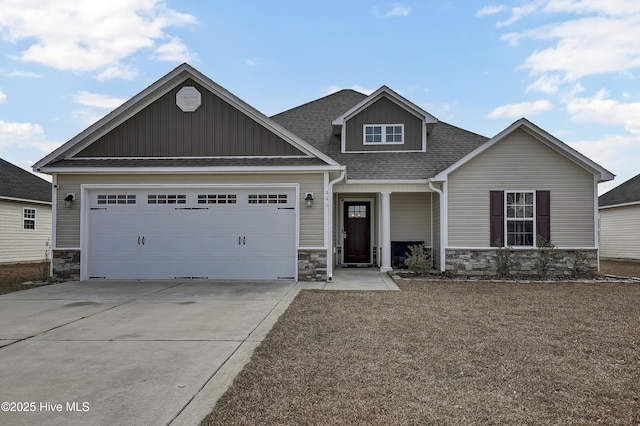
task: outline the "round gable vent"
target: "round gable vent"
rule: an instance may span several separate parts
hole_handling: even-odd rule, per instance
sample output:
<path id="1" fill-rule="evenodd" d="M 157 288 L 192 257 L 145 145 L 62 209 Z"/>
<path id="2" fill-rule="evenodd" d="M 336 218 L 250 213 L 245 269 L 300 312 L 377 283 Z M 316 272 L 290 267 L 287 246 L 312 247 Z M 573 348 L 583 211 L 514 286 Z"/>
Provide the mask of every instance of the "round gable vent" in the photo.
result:
<path id="1" fill-rule="evenodd" d="M 176 95 L 176 105 L 184 112 L 192 112 L 196 111 L 201 104 L 201 94 L 195 87 L 191 86 L 182 87 Z"/>

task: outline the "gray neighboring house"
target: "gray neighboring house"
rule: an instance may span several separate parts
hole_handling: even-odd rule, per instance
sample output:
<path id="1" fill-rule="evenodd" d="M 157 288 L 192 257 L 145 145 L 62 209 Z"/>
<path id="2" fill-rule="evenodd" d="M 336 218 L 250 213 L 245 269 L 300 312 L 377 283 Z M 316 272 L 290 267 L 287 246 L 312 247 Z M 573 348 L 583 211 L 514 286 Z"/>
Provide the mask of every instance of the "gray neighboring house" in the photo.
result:
<path id="1" fill-rule="evenodd" d="M 0 158 L 0 263 L 35 262 L 43 261 L 50 256 L 52 228 L 52 194 L 51 183 Z"/>
<path id="2" fill-rule="evenodd" d="M 640 175 L 637 175 L 599 197 L 600 233 L 600 257 L 607 259 L 616 259 L 640 261 L 640 243 L 638 239 L 640 232 Z"/>
<path id="3" fill-rule="evenodd" d="M 597 183 L 614 179 L 614 175 L 526 119 L 520 119 L 491 139 L 443 122 L 386 86 L 368 95 L 345 89 L 269 118 L 186 63 L 181 65 L 34 165 L 35 170 L 51 174 L 56 188 L 54 199 L 54 276 L 63 279 L 152 279 L 195 278 L 251 280 L 331 280 L 335 268 L 342 266 L 374 266 L 385 272 L 394 269 L 409 243 L 424 243 L 436 269 L 461 274 L 494 274 L 497 245 L 509 244 L 516 255 L 518 271 L 531 272 L 538 234 L 570 254 L 584 251 L 594 269 L 598 267 Z M 65 205 L 64 199 L 71 194 L 74 199 Z"/>

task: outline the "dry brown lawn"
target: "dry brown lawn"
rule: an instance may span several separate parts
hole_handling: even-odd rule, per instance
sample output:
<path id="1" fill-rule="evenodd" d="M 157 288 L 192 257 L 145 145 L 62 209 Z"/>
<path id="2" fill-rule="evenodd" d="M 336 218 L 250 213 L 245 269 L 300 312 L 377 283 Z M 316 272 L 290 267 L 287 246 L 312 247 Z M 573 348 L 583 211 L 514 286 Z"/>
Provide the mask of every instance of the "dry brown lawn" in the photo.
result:
<path id="1" fill-rule="evenodd" d="M 302 291 L 282 316 L 203 424 L 229 425 L 282 424 L 527 424 L 546 425 L 569 424 L 640 425 L 640 283 L 572 282 L 547 283 L 431 281 L 399 281 L 400 292 Z"/>
<path id="2" fill-rule="evenodd" d="M 34 263 L 0 264 L 0 294 L 4 294 L 8 293 L 38 287 L 35 285 L 22 284 L 25 282 L 34 281 L 42 281 L 44 276 L 48 277 L 49 263 L 36 262 Z"/>

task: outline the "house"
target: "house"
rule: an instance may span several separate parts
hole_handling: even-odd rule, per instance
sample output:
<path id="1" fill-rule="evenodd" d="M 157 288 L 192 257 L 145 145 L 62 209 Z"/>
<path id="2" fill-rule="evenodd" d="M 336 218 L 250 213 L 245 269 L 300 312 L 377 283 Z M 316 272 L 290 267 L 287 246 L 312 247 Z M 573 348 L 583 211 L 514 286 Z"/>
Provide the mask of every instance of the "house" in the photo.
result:
<path id="1" fill-rule="evenodd" d="M 460 273 L 494 273 L 497 242 L 509 244 L 517 255 L 519 269 L 530 270 L 538 233 L 561 248 L 584 252 L 597 268 L 597 183 L 614 179 L 611 173 L 523 118 L 491 139 L 447 124 L 385 86 L 368 96 L 352 90 L 343 90 L 269 118 L 186 63 L 181 65 L 34 165 L 37 171 L 51 174 L 55 185 L 54 272 L 71 271 L 69 278 L 154 279 L 177 278 L 330 280 L 339 265 L 372 265 L 389 272 L 392 268 L 391 246 L 421 241 L 429 252 L 435 269 Z"/>
<path id="2" fill-rule="evenodd" d="M 37 176 L 0 158 L 0 263 L 35 262 L 41 262 L 49 258 L 50 254 L 52 223 L 52 195 L 51 184 Z"/>
<path id="3" fill-rule="evenodd" d="M 639 174 L 599 197 L 600 233 L 600 258 L 632 260 L 640 261 L 640 245 L 637 236 L 640 231 L 640 176 Z"/>

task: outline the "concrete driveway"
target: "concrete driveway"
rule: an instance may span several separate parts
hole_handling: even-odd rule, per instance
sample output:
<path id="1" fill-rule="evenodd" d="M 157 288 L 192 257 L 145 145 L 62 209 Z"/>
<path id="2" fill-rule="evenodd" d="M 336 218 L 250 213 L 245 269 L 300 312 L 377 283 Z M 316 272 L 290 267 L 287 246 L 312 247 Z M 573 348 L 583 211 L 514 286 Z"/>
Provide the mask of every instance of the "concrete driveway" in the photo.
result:
<path id="1" fill-rule="evenodd" d="M 0 403 L 0 424 L 25 425 L 43 424 L 56 425 L 93 424 L 196 425 L 210 410 L 301 287 L 293 282 L 267 282 L 253 283 L 197 281 L 113 282 L 109 280 L 65 283 L 0 296 Z"/>

